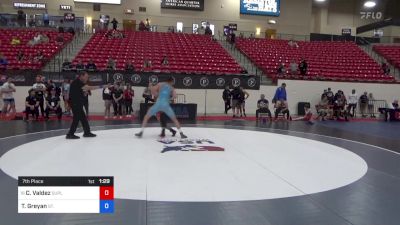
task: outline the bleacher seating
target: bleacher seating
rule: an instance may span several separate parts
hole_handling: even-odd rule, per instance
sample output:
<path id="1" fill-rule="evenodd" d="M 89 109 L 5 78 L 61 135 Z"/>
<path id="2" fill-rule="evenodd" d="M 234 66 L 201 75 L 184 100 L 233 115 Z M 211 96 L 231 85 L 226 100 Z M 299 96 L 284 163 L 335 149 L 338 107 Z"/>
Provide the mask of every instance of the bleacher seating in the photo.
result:
<path id="1" fill-rule="evenodd" d="M 2 68 L 13 69 L 39 69 L 43 67 L 47 61 L 49 61 L 56 53 L 60 51 L 63 47 L 62 45 L 56 43 L 56 39 L 58 32 L 54 30 L 34 29 L 0 29 L 0 51 L 6 58 L 8 62 L 8 66 L 1 66 Z M 19 50 L 23 50 L 22 51 L 26 57 L 32 58 L 38 51 L 42 51 L 44 56 L 43 60 L 39 62 L 40 61 L 28 60 L 18 61 L 16 57 Z M 49 43 L 43 43 L 32 46 L 29 46 L 28 43 L 39 32 L 49 37 Z M 68 33 L 63 33 L 64 41 L 64 45 L 72 40 L 72 34 Z M 13 37 L 17 37 L 22 42 L 18 45 L 11 45 L 11 41 Z"/>
<path id="2" fill-rule="evenodd" d="M 105 33 L 96 33 L 79 53 L 72 63 L 75 64 L 80 60 L 86 64 L 90 58 L 93 60 L 99 70 L 105 70 L 108 59 L 111 57 L 116 61 L 117 70 L 124 70 L 126 62 L 132 61 L 136 71 L 143 71 L 144 59 L 148 59 L 152 62 L 152 66 L 148 71 L 175 72 L 195 73 L 214 74 L 238 74 L 242 71 L 240 65 L 224 50 L 222 46 L 208 36 L 200 35 L 177 33 L 141 32 L 133 32 L 123 31 L 125 38 L 115 39 L 109 39 Z M 164 56 L 167 56 L 170 65 L 161 65 L 161 61 Z"/>
<path id="3" fill-rule="evenodd" d="M 398 68 L 400 68 L 400 45 L 395 46 L 385 45 L 375 45 L 373 48 L 373 50 L 386 59 L 389 63 Z"/>
<path id="4" fill-rule="evenodd" d="M 248 56 L 250 60 L 254 63 L 273 79 L 279 78 L 294 79 L 300 79 L 350 81 L 362 81 L 383 82 L 394 81 L 394 77 L 384 75 L 379 64 L 372 59 L 368 54 L 363 51 L 353 42 L 313 42 L 297 41 L 298 47 L 289 45 L 287 40 L 255 39 L 238 39 L 236 46 L 241 52 Z M 295 60 L 298 64 L 302 57 L 308 62 L 308 70 L 306 76 L 297 75 L 293 76 L 288 70 L 286 75 L 277 76 L 277 69 L 279 64 L 284 62 L 287 69 L 291 61 Z"/>

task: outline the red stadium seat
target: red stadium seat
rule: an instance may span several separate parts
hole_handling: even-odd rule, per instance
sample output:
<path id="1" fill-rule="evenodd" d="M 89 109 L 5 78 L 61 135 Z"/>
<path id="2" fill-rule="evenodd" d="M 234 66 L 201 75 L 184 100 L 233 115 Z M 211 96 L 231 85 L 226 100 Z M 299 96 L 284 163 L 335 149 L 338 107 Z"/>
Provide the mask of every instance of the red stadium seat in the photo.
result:
<path id="1" fill-rule="evenodd" d="M 0 52 L 5 56 L 8 61 L 7 69 L 40 69 L 56 54 L 64 47 L 60 46 L 56 43 L 56 38 L 59 33 L 54 30 L 32 29 L 0 29 Z M 16 56 L 18 51 L 22 51 L 26 57 L 32 58 L 39 51 L 43 51 L 44 57 L 41 62 L 33 62 L 33 60 L 24 60 L 20 62 L 16 60 Z M 33 39 L 33 37 L 39 32 L 49 37 L 49 42 L 35 45 L 36 46 L 31 46 L 27 45 L 29 41 Z M 64 41 L 64 45 L 71 41 L 73 37 L 71 33 L 63 33 Z M 14 36 L 21 40 L 20 44 L 15 46 L 11 45 L 11 41 Z"/>
<path id="2" fill-rule="evenodd" d="M 196 73 L 205 73 L 208 71 L 223 71 L 224 74 L 239 74 L 242 70 L 239 64 L 216 42 L 212 40 L 209 36 L 201 35 L 174 33 L 142 32 L 132 32 L 124 31 L 125 38 L 121 39 L 108 39 L 104 33 L 96 33 L 79 53 L 73 61 L 75 64 L 78 60 L 82 60 L 85 64 L 91 57 L 97 65 L 98 69 L 102 70 L 106 69 L 106 63 L 109 57 L 113 57 L 117 63 L 117 69 L 122 69 L 126 61 L 133 61 L 136 70 L 141 70 L 146 58 L 152 61 L 152 67 L 149 71 L 177 72 Z M 163 56 L 167 56 L 169 62 L 169 66 L 161 66 Z"/>
<path id="3" fill-rule="evenodd" d="M 288 68 L 292 59 L 298 63 L 304 57 L 308 63 L 308 72 L 304 78 L 299 75 L 295 76 L 304 79 L 314 78 L 332 80 L 355 81 L 396 81 L 392 76 L 384 76 L 379 64 L 374 61 L 370 56 L 363 51 L 353 42 L 310 42 L 298 41 L 299 48 L 290 47 L 287 40 L 255 39 L 238 39 L 236 43 L 236 47 L 269 76 L 273 79 L 277 76 L 276 72 L 279 64 L 284 62 Z M 291 76 L 285 75 L 284 78 L 294 78 Z"/>

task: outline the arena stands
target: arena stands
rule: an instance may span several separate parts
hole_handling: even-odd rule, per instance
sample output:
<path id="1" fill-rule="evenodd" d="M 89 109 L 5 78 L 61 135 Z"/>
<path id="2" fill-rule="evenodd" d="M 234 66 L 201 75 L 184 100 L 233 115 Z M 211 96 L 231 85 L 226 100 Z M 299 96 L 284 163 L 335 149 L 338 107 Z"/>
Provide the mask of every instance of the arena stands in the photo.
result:
<path id="1" fill-rule="evenodd" d="M 10 69 L 41 69 L 56 53 L 60 51 L 65 44 L 72 40 L 72 34 L 68 33 L 59 34 L 58 31 L 46 29 L 0 29 L 0 51 L 6 58 L 8 62 L 7 66 L 3 65 L 0 67 Z M 44 37 L 45 41 L 41 41 L 36 44 L 31 44 L 34 37 L 39 35 L 40 34 Z M 57 43 L 56 40 L 59 35 L 63 35 L 63 43 Z M 19 51 L 23 56 L 20 61 L 16 58 Z M 40 58 L 35 56 L 40 52 L 43 54 Z M 12 39 L 19 40 L 12 43 Z"/>
<path id="2" fill-rule="evenodd" d="M 380 69 L 380 66 L 368 55 L 364 52 L 353 42 L 308 42 L 300 41 L 295 45 L 290 46 L 288 40 L 256 39 L 243 39 L 238 39 L 236 47 L 249 58 L 269 76 L 274 79 L 278 78 L 297 79 L 310 79 L 327 80 L 350 81 L 370 81 L 377 82 L 382 81 L 386 82 L 391 81 L 395 81 L 393 77 L 384 75 Z M 296 75 L 292 75 L 288 72 L 281 76 L 277 76 L 277 69 L 279 64 L 284 63 L 288 69 L 291 60 L 295 60 L 298 64 L 303 57 L 308 61 L 308 70 L 306 76 Z"/>
<path id="3" fill-rule="evenodd" d="M 383 57 L 391 64 L 398 68 L 400 68 L 400 46 L 382 45 L 375 45 L 373 48 L 373 50 Z"/>
<path id="4" fill-rule="evenodd" d="M 111 56 L 116 62 L 117 71 L 125 68 L 125 63 L 133 61 L 133 64 L 136 71 L 143 71 L 144 59 L 151 60 L 151 67 L 146 69 L 149 71 L 174 72 L 200 73 L 213 74 L 239 74 L 242 70 L 240 66 L 216 41 L 212 40 L 210 36 L 176 33 L 142 32 L 130 32 L 124 31 L 124 38 L 111 38 L 105 33 L 97 33 L 92 38 L 80 52 L 73 62 L 75 64 L 81 60 L 86 64 L 92 58 L 99 70 L 105 70 L 107 61 Z M 166 56 L 168 60 L 168 65 L 162 65 L 162 59 Z"/>

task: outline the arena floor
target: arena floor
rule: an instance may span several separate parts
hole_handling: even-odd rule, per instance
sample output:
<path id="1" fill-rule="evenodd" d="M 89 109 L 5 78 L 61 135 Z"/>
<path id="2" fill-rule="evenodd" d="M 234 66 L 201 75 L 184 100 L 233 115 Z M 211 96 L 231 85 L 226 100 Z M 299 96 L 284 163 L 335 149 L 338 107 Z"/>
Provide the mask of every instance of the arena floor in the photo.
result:
<path id="1" fill-rule="evenodd" d="M 1 122 L 0 137 L 0 225 L 30 224 L 35 225 L 103 224 L 140 225 L 144 224 L 199 225 L 227 224 L 232 225 L 270 225 L 356 224 L 363 225 L 398 224 L 400 203 L 400 155 L 399 124 L 376 121 L 328 122 L 311 125 L 299 122 L 258 123 L 254 121 L 205 121 L 184 125 L 183 131 L 190 137 L 188 142 L 179 142 L 179 138 L 158 139 L 159 129 L 156 124 L 146 130 L 143 139 L 136 139 L 133 134 L 137 131 L 139 126 L 128 121 L 91 121 L 92 128 L 98 137 L 94 139 L 65 140 L 64 136 L 69 125 L 68 121 L 31 122 L 15 121 Z M 110 215 L 90 214 L 17 214 L 17 176 L 84 176 L 115 176 L 115 213 Z"/>

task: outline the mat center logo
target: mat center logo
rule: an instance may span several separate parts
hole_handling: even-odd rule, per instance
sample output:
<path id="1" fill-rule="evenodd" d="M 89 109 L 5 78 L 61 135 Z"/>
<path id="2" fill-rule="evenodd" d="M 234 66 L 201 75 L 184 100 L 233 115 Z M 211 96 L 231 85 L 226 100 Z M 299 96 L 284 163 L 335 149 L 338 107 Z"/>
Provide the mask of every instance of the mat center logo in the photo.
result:
<path id="1" fill-rule="evenodd" d="M 164 144 L 163 150 L 160 152 L 163 153 L 174 151 L 193 152 L 197 152 L 212 151 L 214 152 L 218 151 L 222 151 L 226 150 L 222 147 L 216 145 L 214 141 L 207 139 L 185 139 L 183 140 L 171 138 L 162 138 L 164 139 L 160 139 L 157 141 L 163 144 Z"/>

